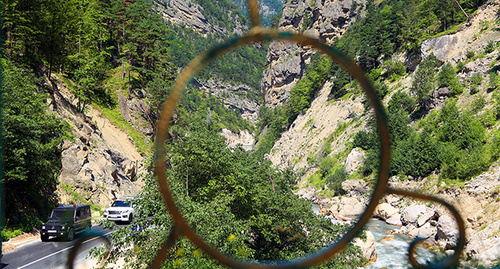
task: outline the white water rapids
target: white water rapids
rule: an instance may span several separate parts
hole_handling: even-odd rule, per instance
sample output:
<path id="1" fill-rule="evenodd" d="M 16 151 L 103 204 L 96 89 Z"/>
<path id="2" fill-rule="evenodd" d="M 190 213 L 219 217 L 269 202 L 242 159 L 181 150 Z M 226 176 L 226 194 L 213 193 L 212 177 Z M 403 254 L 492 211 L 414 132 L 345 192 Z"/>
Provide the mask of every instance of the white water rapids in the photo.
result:
<path id="1" fill-rule="evenodd" d="M 399 227 L 397 226 L 390 225 L 381 220 L 375 219 L 371 219 L 366 225 L 369 231 L 374 235 L 376 242 L 377 256 L 377 260 L 367 266 L 360 268 L 371 269 L 381 269 L 386 268 L 388 269 L 413 268 L 410 264 L 408 258 L 408 250 L 411 240 L 409 236 L 405 235 L 394 235 L 394 240 L 384 241 L 379 241 L 391 231 Z M 419 262 L 424 264 L 442 257 L 442 254 L 430 251 L 423 247 L 417 247 L 417 259 Z M 320 209 L 317 205 L 313 205 L 313 211 L 318 215 Z M 340 223 L 340 222 L 329 216 L 333 223 Z"/>

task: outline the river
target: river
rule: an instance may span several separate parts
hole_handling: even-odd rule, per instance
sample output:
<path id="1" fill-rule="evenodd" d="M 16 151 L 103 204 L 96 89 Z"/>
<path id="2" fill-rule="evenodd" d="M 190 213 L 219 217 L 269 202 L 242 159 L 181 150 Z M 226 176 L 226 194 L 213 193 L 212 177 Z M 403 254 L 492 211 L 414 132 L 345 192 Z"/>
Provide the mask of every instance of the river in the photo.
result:
<path id="1" fill-rule="evenodd" d="M 381 241 L 382 238 L 387 235 L 388 232 L 398 228 L 398 226 L 389 225 L 383 221 L 376 219 L 371 219 L 367 224 L 368 230 L 374 235 L 376 242 L 377 256 L 377 260 L 367 266 L 360 268 L 371 269 L 376 269 L 389 268 L 393 269 L 406 268 L 413 268 L 410 264 L 408 258 L 408 250 L 411 240 L 409 236 L 405 235 L 394 235 L 394 240 Z M 417 260 L 421 263 L 426 263 L 443 256 L 441 254 L 430 251 L 423 247 L 417 247 Z M 317 214 L 319 214 L 319 207 L 313 204 L 313 211 Z M 332 218 L 332 223 L 338 223 L 340 222 Z"/>

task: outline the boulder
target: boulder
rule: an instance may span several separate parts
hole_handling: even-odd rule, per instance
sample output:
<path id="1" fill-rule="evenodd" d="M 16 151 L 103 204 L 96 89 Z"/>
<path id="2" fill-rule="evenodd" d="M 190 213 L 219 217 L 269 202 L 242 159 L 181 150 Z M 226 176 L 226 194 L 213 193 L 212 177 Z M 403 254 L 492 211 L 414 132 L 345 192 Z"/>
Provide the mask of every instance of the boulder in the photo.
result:
<path id="1" fill-rule="evenodd" d="M 401 220 L 404 225 L 412 224 L 416 224 L 419 217 L 421 217 L 426 211 L 426 207 L 423 205 L 414 205 L 408 207 L 404 209 L 402 213 Z"/>
<path id="2" fill-rule="evenodd" d="M 438 215 L 436 211 L 432 209 L 428 209 L 424 214 L 417 219 L 417 226 L 420 227 L 427 223 L 428 221 L 437 219 Z"/>
<path id="3" fill-rule="evenodd" d="M 403 225 L 401 221 L 401 214 L 398 213 L 385 220 L 386 223 L 392 225 L 397 226 L 401 226 Z"/>
<path id="4" fill-rule="evenodd" d="M 408 232 L 409 235 L 413 237 L 423 238 L 424 239 L 433 238 L 436 234 L 436 228 L 431 226 L 430 223 L 426 223 L 424 226 L 417 228 L 414 229 Z"/>
<path id="5" fill-rule="evenodd" d="M 383 203 L 378 205 L 377 206 L 375 210 L 374 215 L 374 216 L 379 218 L 383 220 L 386 220 L 390 218 L 396 216 L 394 215 L 399 215 L 399 210 L 396 208 L 387 203 Z"/>
<path id="6" fill-rule="evenodd" d="M 358 170 L 362 165 L 365 158 L 365 153 L 362 149 L 358 148 L 354 148 L 349 154 L 346 161 L 345 167 L 345 171 L 349 174 L 351 174 Z"/>
<path id="7" fill-rule="evenodd" d="M 361 249 L 362 254 L 365 259 L 370 263 L 376 261 L 377 257 L 376 242 L 374 235 L 369 231 L 366 231 L 366 240 L 361 240 L 360 238 L 356 238 L 353 240 L 353 244 L 359 246 Z"/>
<path id="8" fill-rule="evenodd" d="M 364 181 L 360 180 L 346 180 L 342 182 L 342 188 L 346 193 L 350 193 L 353 192 L 357 195 L 364 193 L 366 188 L 366 191 L 368 191 L 368 188 L 364 185 L 366 185 Z"/>
<path id="9" fill-rule="evenodd" d="M 360 215 L 364 212 L 365 208 L 365 206 L 357 199 L 353 197 L 343 197 L 340 202 L 339 207 L 339 214 L 345 216 L 355 216 Z"/>
<path id="10" fill-rule="evenodd" d="M 84 163 L 84 159 L 82 157 L 84 154 L 80 146 L 72 146 L 66 150 L 62 151 L 61 156 L 62 154 L 61 163 L 62 161 L 62 166 L 61 173 L 64 174 L 77 175 Z"/>
<path id="11" fill-rule="evenodd" d="M 458 241 L 459 234 L 458 227 L 455 220 L 451 217 L 447 215 L 444 215 L 438 218 L 436 229 L 437 227 L 437 240 L 445 242 L 445 248 L 449 249 L 455 247 Z"/>

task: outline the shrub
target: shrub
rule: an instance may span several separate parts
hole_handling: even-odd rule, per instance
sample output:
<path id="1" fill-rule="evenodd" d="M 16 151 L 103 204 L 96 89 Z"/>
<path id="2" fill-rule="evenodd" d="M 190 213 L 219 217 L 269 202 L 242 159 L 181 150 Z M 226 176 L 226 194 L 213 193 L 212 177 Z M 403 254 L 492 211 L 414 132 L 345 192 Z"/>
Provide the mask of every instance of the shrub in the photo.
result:
<path id="1" fill-rule="evenodd" d="M 337 168 L 334 173 L 327 178 L 326 181 L 327 182 L 330 189 L 334 191 L 336 195 L 340 195 L 345 194 L 345 192 L 342 188 L 342 182 L 347 178 L 348 174 L 344 169 L 345 168 Z"/>
<path id="2" fill-rule="evenodd" d="M 324 177 L 328 174 L 330 170 L 333 166 L 334 164 L 334 160 L 332 157 L 328 156 L 326 157 L 324 157 L 320 162 L 319 167 L 321 175 Z"/>
<path id="3" fill-rule="evenodd" d="M 478 112 L 482 109 L 483 109 L 486 103 L 486 101 L 482 95 L 479 95 L 473 100 L 471 106 L 471 110 L 473 113 L 477 113 Z"/>
<path id="4" fill-rule="evenodd" d="M 437 77 L 437 80 L 439 87 L 450 87 L 452 83 L 452 81 L 456 79 L 456 71 L 454 67 L 449 63 L 446 63 L 442 68 Z"/>
<path id="5" fill-rule="evenodd" d="M 22 234 L 24 232 L 20 229 L 4 228 L 1 232 L 1 236 L 2 242 L 5 242 L 11 239 L 12 238 Z"/>
<path id="6" fill-rule="evenodd" d="M 466 57 L 470 59 L 471 58 L 475 56 L 475 53 L 473 51 L 469 51 L 466 53 Z"/>
<path id="7" fill-rule="evenodd" d="M 403 110 L 409 113 L 411 113 L 415 108 L 416 104 L 414 99 L 412 98 L 406 93 L 399 91 L 394 94 L 388 104 L 388 111 L 391 113 L 395 112 L 402 109 Z"/>
<path id="8" fill-rule="evenodd" d="M 437 77 L 437 80 L 439 87 L 449 87 L 451 92 L 452 97 L 453 96 L 457 96 L 463 92 L 463 88 L 458 79 L 456 76 L 456 72 L 457 72 L 453 66 L 449 63 L 445 65 L 444 65 L 439 73 Z"/>
<path id="9" fill-rule="evenodd" d="M 394 60 L 389 60 L 385 62 L 384 65 L 387 70 L 388 75 L 390 78 L 393 74 L 394 75 L 402 76 L 406 74 L 406 67 L 402 62 Z"/>
<path id="10" fill-rule="evenodd" d="M 488 54 L 494 51 L 495 50 L 495 46 L 494 42 L 490 40 L 485 48 L 485 53 Z"/>
<path id="11" fill-rule="evenodd" d="M 494 90 L 498 88 L 499 84 L 499 78 L 496 72 L 495 71 L 491 71 L 489 75 L 489 88 Z"/>
<path id="12" fill-rule="evenodd" d="M 470 94 L 473 95 L 479 92 L 479 90 L 477 85 L 473 85 L 470 90 Z"/>
<path id="13" fill-rule="evenodd" d="M 482 83 L 483 78 L 481 74 L 479 73 L 474 73 L 471 78 L 471 80 L 472 84 L 479 85 Z"/>
<path id="14" fill-rule="evenodd" d="M 382 74 L 382 70 L 379 68 L 374 68 L 376 69 L 372 69 L 368 75 L 372 80 L 373 81 L 375 81 L 380 78 L 381 74 Z"/>

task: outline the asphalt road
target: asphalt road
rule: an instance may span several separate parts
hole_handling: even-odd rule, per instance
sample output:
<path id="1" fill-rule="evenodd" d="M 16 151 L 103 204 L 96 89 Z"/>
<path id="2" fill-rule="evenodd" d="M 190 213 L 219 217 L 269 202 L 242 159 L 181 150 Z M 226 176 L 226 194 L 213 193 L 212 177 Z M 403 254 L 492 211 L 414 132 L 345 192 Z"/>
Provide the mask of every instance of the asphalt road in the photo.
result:
<path id="1" fill-rule="evenodd" d="M 77 234 L 74 241 L 68 242 L 60 241 L 55 238 L 50 238 L 48 242 L 42 242 L 38 240 L 23 246 L 11 252 L 4 254 L 1 260 L 1 264 L 0 268 L 4 269 L 17 268 L 22 269 L 37 268 L 67 268 L 68 256 L 72 247 L 81 236 Z M 76 259 L 75 268 L 81 267 L 83 265 L 97 264 L 97 261 L 87 257 L 87 253 L 94 247 L 102 245 L 103 241 L 96 238 L 85 241 L 82 246 Z M 98 226 L 93 226 L 91 231 L 95 232 L 98 231 L 107 234 L 111 232 L 110 230 L 105 230 Z"/>

